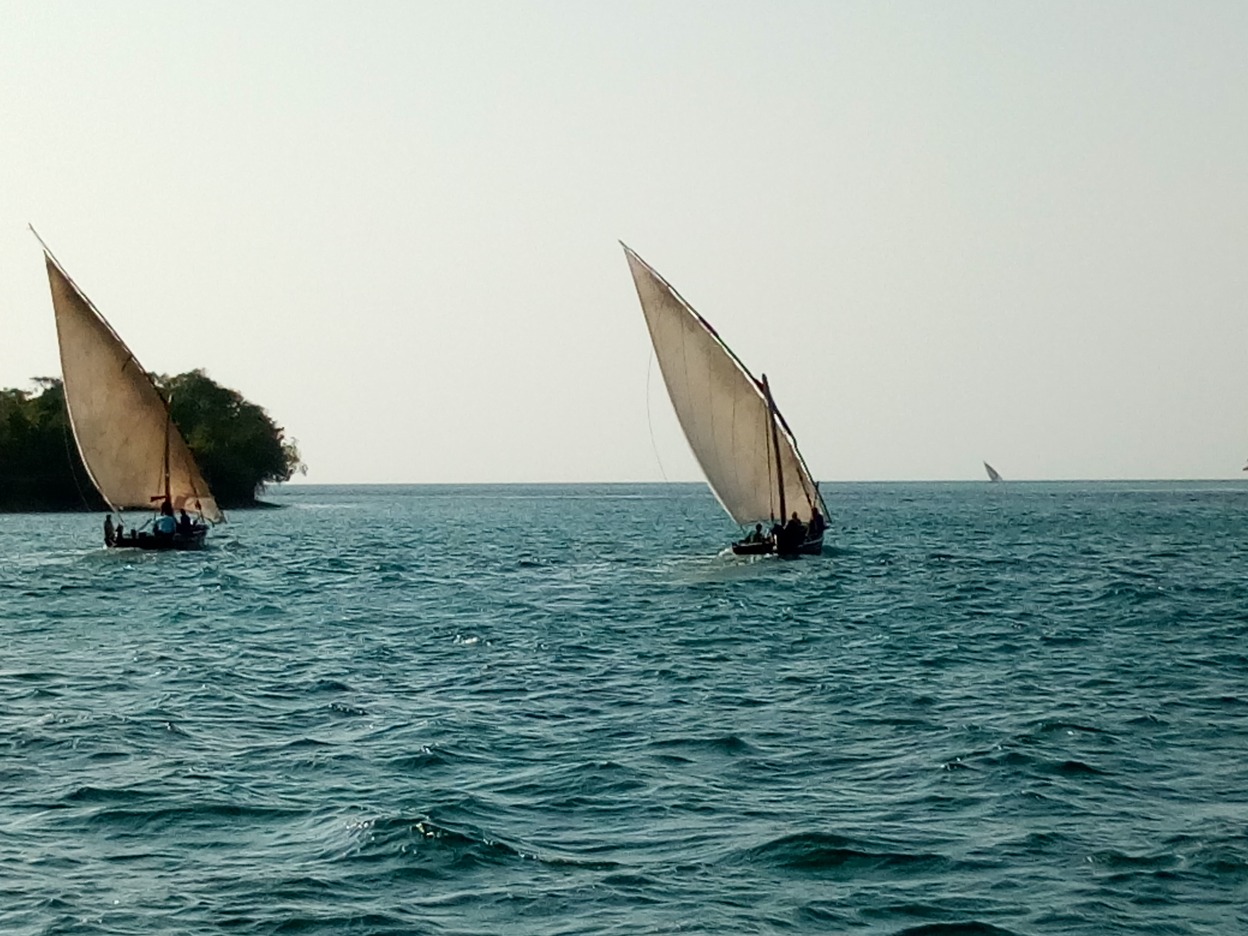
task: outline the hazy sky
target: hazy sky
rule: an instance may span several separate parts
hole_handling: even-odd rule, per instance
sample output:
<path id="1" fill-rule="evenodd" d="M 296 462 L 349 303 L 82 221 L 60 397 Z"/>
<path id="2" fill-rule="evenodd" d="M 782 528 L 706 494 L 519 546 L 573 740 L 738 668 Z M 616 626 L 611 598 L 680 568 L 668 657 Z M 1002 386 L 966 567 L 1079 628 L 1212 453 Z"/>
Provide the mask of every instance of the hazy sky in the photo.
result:
<path id="1" fill-rule="evenodd" d="M 0 387 L 60 372 L 48 288 L 31 221 L 148 369 L 171 373 L 199 366 L 261 405 L 299 441 L 313 482 L 683 480 L 701 477 L 675 425 L 618 239 L 631 245 L 693 303 L 755 372 L 766 372 L 815 476 L 825 480 L 982 478 L 981 458 L 1010 478 L 1237 477 L 1248 450 L 1248 6 L 1234 2 L 584 2 L 0 2 Z"/>

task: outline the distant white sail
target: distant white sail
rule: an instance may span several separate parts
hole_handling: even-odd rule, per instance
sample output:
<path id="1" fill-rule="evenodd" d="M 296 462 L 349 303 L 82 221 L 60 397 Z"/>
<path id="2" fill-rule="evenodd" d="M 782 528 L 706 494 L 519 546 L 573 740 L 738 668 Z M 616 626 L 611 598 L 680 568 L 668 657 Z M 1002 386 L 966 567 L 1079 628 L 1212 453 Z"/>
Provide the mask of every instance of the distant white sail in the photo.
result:
<path id="1" fill-rule="evenodd" d="M 183 438 L 169 418 L 166 403 L 129 349 L 45 249 L 45 256 L 57 326 L 65 396 L 75 440 L 87 470 L 101 495 L 114 509 L 158 507 L 167 490 L 175 510 L 185 509 L 215 523 L 223 517 Z"/>
<path id="2" fill-rule="evenodd" d="M 762 385 L 720 339 L 711 326 L 650 266 L 628 247 L 624 248 L 661 370 L 678 420 L 713 492 L 732 519 L 742 525 L 783 518 L 783 512 L 797 512 L 804 522 L 817 504 L 826 517 L 826 508 L 786 424 L 777 412 L 774 421 Z"/>
<path id="3" fill-rule="evenodd" d="M 983 464 L 986 470 L 988 477 L 991 482 L 997 482 L 1002 480 L 1001 476 L 990 464 L 985 461 Z"/>

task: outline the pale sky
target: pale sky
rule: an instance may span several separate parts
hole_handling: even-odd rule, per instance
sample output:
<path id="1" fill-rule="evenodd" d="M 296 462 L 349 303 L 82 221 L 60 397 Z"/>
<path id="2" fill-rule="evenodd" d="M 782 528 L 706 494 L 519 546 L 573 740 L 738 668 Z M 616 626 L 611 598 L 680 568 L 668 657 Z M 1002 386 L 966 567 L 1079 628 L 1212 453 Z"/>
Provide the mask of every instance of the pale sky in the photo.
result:
<path id="1" fill-rule="evenodd" d="M 757 374 L 764 371 L 817 479 L 982 479 L 985 458 L 1009 479 L 1238 477 L 1248 450 L 1248 2 L 679 2 L 92 2 L 0 0 L 0 387 L 59 372 L 50 298 L 34 226 L 148 369 L 173 373 L 197 367 L 261 405 L 300 442 L 312 482 L 632 481 L 700 479 L 671 412 L 618 239 L 627 242 L 681 291 Z"/>

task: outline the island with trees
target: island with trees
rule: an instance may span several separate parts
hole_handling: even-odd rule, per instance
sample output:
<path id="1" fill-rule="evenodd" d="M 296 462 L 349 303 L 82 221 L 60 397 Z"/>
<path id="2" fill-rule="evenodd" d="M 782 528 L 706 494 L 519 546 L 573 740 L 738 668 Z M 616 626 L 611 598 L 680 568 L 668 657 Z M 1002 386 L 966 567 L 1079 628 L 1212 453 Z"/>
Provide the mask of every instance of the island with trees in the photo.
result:
<path id="1" fill-rule="evenodd" d="M 303 468 L 297 446 L 261 407 L 212 380 L 201 369 L 173 376 L 151 375 L 169 405 L 172 419 L 187 443 L 218 504 L 225 509 L 260 505 L 258 498 L 267 484 L 284 482 Z M 81 460 L 69 422 L 61 380 L 53 378 L 37 378 L 32 390 L 0 389 L 0 511 L 65 511 L 106 509 Z"/>

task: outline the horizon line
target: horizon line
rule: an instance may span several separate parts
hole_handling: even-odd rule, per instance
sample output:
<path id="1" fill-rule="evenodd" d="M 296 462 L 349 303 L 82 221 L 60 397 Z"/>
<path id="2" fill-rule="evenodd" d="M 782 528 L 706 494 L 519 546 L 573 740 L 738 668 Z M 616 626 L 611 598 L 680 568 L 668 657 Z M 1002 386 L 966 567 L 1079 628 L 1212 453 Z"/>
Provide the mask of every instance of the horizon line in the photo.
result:
<path id="1" fill-rule="evenodd" d="M 997 487 L 1016 484 L 1055 483 L 1175 483 L 1233 481 L 1246 482 L 1248 478 L 1235 474 L 1224 476 L 1189 477 L 1045 477 L 1030 478 L 1020 477 L 994 482 L 986 478 L 875 478 L 829 480 L 817 479 L 816 484 L 842 485 L 847 484 L 973 484 Z M 653 485 L 706 485 L 705 480 L 533 480 L 487 481 L 299 481 L 276 482 L 266 485 L 265 490 L 270 491 L 284 487 L 341 487 L 490 486 Z"/>

